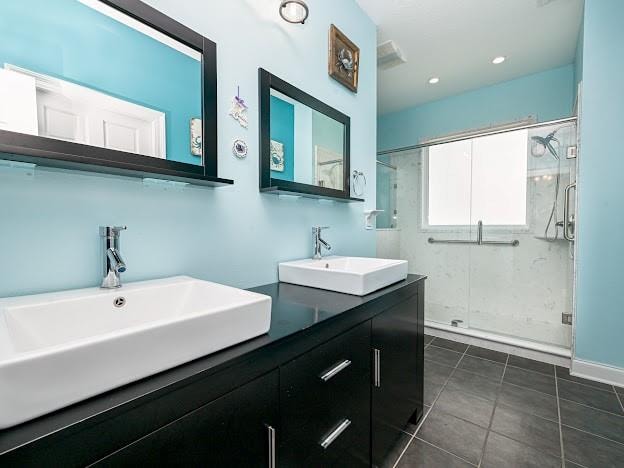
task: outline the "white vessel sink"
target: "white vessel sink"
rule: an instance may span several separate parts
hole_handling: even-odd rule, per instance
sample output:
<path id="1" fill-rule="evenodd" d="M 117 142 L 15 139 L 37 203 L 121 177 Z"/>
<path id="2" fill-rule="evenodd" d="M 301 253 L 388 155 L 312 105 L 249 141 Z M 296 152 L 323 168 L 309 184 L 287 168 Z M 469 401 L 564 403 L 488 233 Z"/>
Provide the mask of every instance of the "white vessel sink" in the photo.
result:
<path id="1" fill-rule="evenodd" d="M 4 299 L 0 299 L 0 429 L 11 426 L 108 390 L 195 359 L 266 333 L 270 327 L 271 297 L 218 284 L 181 276 L 171 278 L 127 284 L 115 291 L 96 288 Z"/>
<path id="2" fill-rule="evenodd" d="M 283 282 L 346 293 L 361 296 L 368 294 L 389 285 L 405 279 L 407 275 L 408 261 L 358 257 L 346 257 L 330 256 L 319 260 L 309 259 L 279 263 L 279 280 Z"/>

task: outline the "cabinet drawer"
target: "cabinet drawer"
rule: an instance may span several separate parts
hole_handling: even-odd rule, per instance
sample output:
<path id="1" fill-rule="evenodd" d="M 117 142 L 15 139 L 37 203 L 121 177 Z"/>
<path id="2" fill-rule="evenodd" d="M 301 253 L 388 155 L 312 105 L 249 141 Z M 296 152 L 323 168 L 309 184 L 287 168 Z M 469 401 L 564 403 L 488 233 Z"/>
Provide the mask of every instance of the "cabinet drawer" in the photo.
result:
<path id="1" fill-rule="evenodd" d="M 347 466 L 368 465 L 370 457 L 370 322 L 366 322 L 337 337 L 281 367 L 280 378 L 281 431 L 279 459 L 282 466 Z"/>

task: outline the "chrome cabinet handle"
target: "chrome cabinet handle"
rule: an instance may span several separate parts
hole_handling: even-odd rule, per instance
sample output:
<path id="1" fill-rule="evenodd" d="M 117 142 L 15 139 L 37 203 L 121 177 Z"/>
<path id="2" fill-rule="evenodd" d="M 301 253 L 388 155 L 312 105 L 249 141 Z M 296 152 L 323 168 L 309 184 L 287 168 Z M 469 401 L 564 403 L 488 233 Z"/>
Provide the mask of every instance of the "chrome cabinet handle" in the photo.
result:
<path id="1" fill-rule="evenodd" d="M 347 428 L 352 422 L 348 419 L 344 419 L 341 423 L 324 438 L 320 443 L 323 449 L 327 449 Z"/>
<path id="2" fill-rule="evenodd" d="M 346 359 L 345 360 L 339 363 L 320 376 L 321 379 L 326 382 L 353 363 L 350 360 Z"/>
<path id="3" fill-rule="evenodd" d="M 374 379 L 374 386 L 376 387 L 380 387 L 380 379 L 381 375 L 380 370 L 380 351 L 381 350 L 373 348 L 374 354 L 374 373 L 373 371 Z"/>
<path id="4" fill-rule="evenodd" d="M 276 430 L 271 426 L 267 424 L 268 436 L 268 451 L 269 457 L 268 464 L 269 468 L 276 468 Z"/>
<path id="5" fill-rule="evenodd" d="M 567 186 L 564 191 L 564 211 L 563 215 L 564 219 L 563 224 L 563 235 L 566 240 L 571 241 L 575 241 L 575 235 L 570 233 L 570 226 L 571 222 L 570 213 L 570 199 L 569 194 L 572 188 L 576 190 L 576 183 L 572 183 Z"/>

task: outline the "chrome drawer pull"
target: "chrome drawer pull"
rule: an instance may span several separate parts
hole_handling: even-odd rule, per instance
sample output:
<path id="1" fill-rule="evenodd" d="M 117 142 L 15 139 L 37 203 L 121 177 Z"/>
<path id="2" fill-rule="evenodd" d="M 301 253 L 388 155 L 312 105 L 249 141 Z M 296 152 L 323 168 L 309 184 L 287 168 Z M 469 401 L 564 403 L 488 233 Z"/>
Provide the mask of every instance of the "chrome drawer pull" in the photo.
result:
<path id="1" fill-rule="evenodd" d="M 335 366 L 320 376 L 321 379 L 326 382 L 353 363 L 350 360 L 346 359 Z"/>
<path id="2" fill-rule="evenodd" d="M 374 370 L 373 374 L 374 380 L 374 386 L 376 387 L 380 387 L 381 385 L 380 355 L 380 351 L 381 350 L 373 348 L 374 354 Z"/>
<path id="3" fill-rule="evenodd" d="M 351 423 L 350 419 L 345 419 L 319 443 L 324 448 L 322 449 L 327 449 L 344 431 Z"/>
<path id="4" fill-rule="evenodd" d="M 269 468 L 276 468 L 276 430 L 271 426 L 267 425 L 268 435 L 268 459 L 269 457 L 268 464 Z"/>

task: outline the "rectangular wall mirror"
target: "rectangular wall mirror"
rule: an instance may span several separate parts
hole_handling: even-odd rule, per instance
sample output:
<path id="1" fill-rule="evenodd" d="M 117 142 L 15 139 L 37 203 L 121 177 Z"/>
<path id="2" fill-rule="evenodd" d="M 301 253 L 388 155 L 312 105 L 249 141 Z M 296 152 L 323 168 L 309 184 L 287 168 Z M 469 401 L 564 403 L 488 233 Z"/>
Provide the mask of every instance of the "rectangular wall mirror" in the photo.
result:
<path id="1" fill-rule="evenodd" d="M 149 177 L 165 175 L 172 179 L 188 178 L 214 182 L 217 176 L 216 157 L 216 44 L 138 0 L 30 0 L 22 2 L 0 2 L 0 27 L 2 34 L 0 45 L 0 151 L 22 155 L 23 160 L 63 167 L 83 168 L 74 164 L 87 164 L 103 172 L 132 172 Z"/>
<path id="2" fill-rule="evenodd" d="M 263 192 L 298 194 L 305 196 L 336 199 L 342 201 L 358 200 L 350 197 L 350 167 L 349 150 L 350 118 L 333 108 L 260 68 L 259 72 L 260 88 L 260 188 Z"/>

